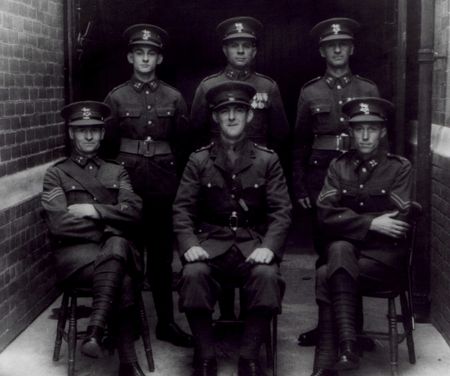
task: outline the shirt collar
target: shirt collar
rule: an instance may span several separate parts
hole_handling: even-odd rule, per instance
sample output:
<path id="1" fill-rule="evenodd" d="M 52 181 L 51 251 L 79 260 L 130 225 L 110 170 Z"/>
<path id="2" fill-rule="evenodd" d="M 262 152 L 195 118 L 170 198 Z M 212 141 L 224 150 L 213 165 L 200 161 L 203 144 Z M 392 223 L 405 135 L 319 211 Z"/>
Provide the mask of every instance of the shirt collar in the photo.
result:
<path id="1" fill-rule="evenodd" d="M 148 88 L 152 91 L 154 91 L 158 88 L 159 84 L 159 80 L 156 78 L 153 80 L 148 82 L 144 82 L 140 80 L 135 76 L 133 76 L 130 81 L 131 86 L 132 86 L 135 91 L 140 92 L 146 88 Z"/>
<path id="2" fill-rule="evenodd" d="M 91 158 L 89 158 L 80 154 L 76 152 L 73 152 L 71 156 L 71 159 L 80 166 L 83 167 L 84 167 L 89 163 L 87 162 L 91 162 L 93 163 L 99 167 L 101 163 L 101 159 L 97 156 L 95 156 Z"/>
<path id="3" fill-rule="evenodd" d="M 325 77 L 324 76 L 325 81 L 330 88 L 334 88 L 335 86 L 339 86 L 342 88 L 348 85 L 351 81 L 353 76 L 351 72 L 349 72 L 346 74 L 340 77 L 336 77 L 332 75 L 328 72 L 326 72 Z"/>
<path id="4" fill-rule="evenodd" d="M 246 68 L 242 70 L 238 69 L 235 68 L 228 64 L 224 71 L 225 75 L 230 79 L 235 80 L 245 80 L 249 78 L 253 72 L 250 68 Z"/>

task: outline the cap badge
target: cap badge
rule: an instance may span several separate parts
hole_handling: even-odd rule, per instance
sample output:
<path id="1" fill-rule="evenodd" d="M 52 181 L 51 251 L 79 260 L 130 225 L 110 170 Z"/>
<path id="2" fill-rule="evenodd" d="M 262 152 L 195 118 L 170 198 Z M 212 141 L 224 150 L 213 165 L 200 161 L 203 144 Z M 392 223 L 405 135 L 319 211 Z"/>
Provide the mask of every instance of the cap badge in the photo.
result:
<path id="1" fill-rule="evenodd" d="M 333 34 L 337 35 L 341 30 L 341 28 L 340 24 L 332 24 L 331 27 Z"/>
<path id="2" fill-rule="evenodd" d="M 92 114 L 91 110 L 89 108 L 85 107 L 84 106 L 81 110 L 82 112 L 82 116 L 84 120 L 89 120 L 91 118 Z"/>
<path id="3" fill-rule="evenodd" d="M 369 115 L 370 114 L 369 105 L 365 103 L 360 103 L 360 111 L 364 113 L 365 115 Z"/>
<path id="4" fill-rule="evenodd" d="M 148 30 L 144 29 L 142 32 L 142 38 L 143 40 L 147 40 L 150 39 L 151 35 L 151 32 Z"/>
<path id="5" fill-rule="evenodd" d="M 234 102 L 235 101 L 235 97 L 231 96 L 230 95 L 228 99 L 230 100 L 228 101 Z"/>
<path id="6" fill-rule="evenodd" d="M 235 27 L 236 27 L 238 33 L 242 33 L 244 28 L 243 24 L 241 23 L 235 23 Z"/>

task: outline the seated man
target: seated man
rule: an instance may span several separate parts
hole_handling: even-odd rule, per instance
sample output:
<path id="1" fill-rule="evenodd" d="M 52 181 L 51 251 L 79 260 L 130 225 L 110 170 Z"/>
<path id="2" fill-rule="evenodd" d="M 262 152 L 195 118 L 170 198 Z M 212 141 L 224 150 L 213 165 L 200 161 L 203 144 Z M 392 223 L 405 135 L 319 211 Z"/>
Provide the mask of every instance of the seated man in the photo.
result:
<path id="1" fill-rule="evenodd" d="M 241 82 L 225 82 L 211 88 L 207 93 L 206 97 L 213 111 L 213 119 L 220 129 L 220 137 L 218 141 L 202 148 L 192 154 L 186 167 L 179 187 L 174 205 L 174 230 L 178 238 L 179 248 L 184 265 L 179 285 L 180 307 L 186 314 L 195 340 L 196 350 L 195 375 L 217 375 L 217 366 L 212 328 L 212 313 L 222 286 L 231 283 L 242 288 L 245 304 L 245 321 L 240 352 L 238 375 L 243 376 L 264 375 L 257 361 L 260 348 L 273 314 L 280 312 L 284 283 L 279 271 L 285 238 L 290 224 L 291 205 L 283 172 L 276 153 L 247 139 L 245 134 L 246 126 L 254 116 L 249 104 L 256 91 L 251 85 Z"/>
<path id="2" fill-rule="evenodd" d="M 346 103 L 342 109 L 348 118 L 356 149 L 346 153 L 334 160 L 330 165 L 325 183 L 317 201 L 319 220 L 323 228 L 332 240 L 327 247 L 327 264 L 317 269 L 316 296 L 319 307 L 319 341 L 315 356 L 313 376 L 336 375 L 336 370 L 342 370 L 359 368 L 359 356 L 356 347 L 355 321 L 358 292 L 395 284 L 404 268 L 406 249 L 404 242 L 409 225 L 406 221 L 411 207 L 411 163 L 402 157 L 388 153 L 380 147 L 380 141 L 386 134 L 386 122 L 387 114 L 392 107 L 391 102 L 378 98 L 357 98 Z"/>
<path id="3" fill-rule="evenodd" d="M 127 173 L 121 165 L 104 161 L 96 155 L 104 135 L 104 119 L 110 115 L 110 108 L 103 103 L 86 101 L 74 103 L 63 108 L 61 115 L 65 119 L 73 149 L 70 157 L 49 168 L 44 178 L 42 202 L 50 232 L 55 241 L 55 253 L 58 271 L 62 279 L 78 287 L 92 287 L 93 293 L 92 311 L 86 337 L 83 342 L 81 352 L 92 357 L 100 357 L 102 340 L 106 323 L 114 322 L 113 329 L 117 330 L 118 338 L 117 344 L 120 361 L 119 376 L 144 376 L 138 364 L 134 346 L 134 326 L 135 318 L 133 281 L 140 273 L 139 255 L 128 238 L 131 229 L 140 220 L 142 205 L 141 199 L 133 192 Z"/>

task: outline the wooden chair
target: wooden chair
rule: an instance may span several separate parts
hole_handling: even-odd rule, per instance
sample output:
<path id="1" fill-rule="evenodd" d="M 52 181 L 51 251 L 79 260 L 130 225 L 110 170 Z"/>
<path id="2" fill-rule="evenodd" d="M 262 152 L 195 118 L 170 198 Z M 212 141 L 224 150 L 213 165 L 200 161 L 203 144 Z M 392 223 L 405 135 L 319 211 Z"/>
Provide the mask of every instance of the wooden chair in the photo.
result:
<path id="1" fill-rule="evenodd" d="M 85 288 L 79 288 L 67 286 L 63 290 L 62 302 L 59 309 L 56 335 L 53 356 L 53 361 L 58 361 L 60 357 L 60 351 L 63 339 L 68 343 L 68 376 L 74 376 L 75 372 L 75 357 L 77 340 L 84 338 L 86 331 L 78 331 L 77 324 L 77 299 L 84 297 L 92 297 L 92 290 Z M 140 332 L 143 342 L 149 371 L 153 373 L 155 369 L 151 343 L 149 326 L 140 290 L 136 295 L 138 300 L 139 320 Z M 66 324 L 68 318 L 69 320 L 68 328 L 66 331 Z"/>
<path id="2" fill-rule="evenodd" d="M 380 298 L 388 300 L 388 310 L 387 314 L 388 322 L 388 332 L 370 331 L 365 331 L 363 335 L 382 340 L 389 340 L 391 375 L 398 376 L 398 345 L 406 339 L 409 361 L 412 365 L 416 363 L 415 349 L 413 337 L 414 324 L 414 315 L 412 301 L 412 263 L 415 244 L 416 228 L 416 223 L 418 218 L 422 212 L 422 206 L 418 203 L 413 201 L 412 216 L 412 227 L 408 236 L 408 249 L 409 253 L 406 268 L 405 276 L 400 284 L 389 289 L 373 291 L 363 292 L 364 297 Z M 396 298 L 400 299 L 401 314 L 397 316 L 396 305 Z M 401 321 L 403 325 L 403 332 L 399 333 L 397 325 Z"/>

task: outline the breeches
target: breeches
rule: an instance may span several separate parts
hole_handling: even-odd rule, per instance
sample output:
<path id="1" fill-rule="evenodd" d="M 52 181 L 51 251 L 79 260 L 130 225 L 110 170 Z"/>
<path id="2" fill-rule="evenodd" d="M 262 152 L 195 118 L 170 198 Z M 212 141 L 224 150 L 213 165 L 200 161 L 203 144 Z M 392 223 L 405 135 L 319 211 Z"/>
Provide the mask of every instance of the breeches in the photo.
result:
<path id="1" fill-rule="evenodd" d="M 246 311 L 261 310 L 271 312 L 280 312 L 282 297 L 284 293 L 285 285 L 277 264 L 249 264 L 237 248 L 231 248 L 228 252 L 210 260 L 184 264 L 181 278 L 178 287 L 180 298 L 180 311 L 213 311 L 222 287 L 240 287 L 243 294 L 245 307 L 241 307 Z"/>
<path id="2" fill-rule="evenodd" d="M 337 241 L 330 244 L 327 251 L 327 263 L 318 268 L 316 274 L 316 300 L 331 304 L 329 280 L 332 275 L 337 271 L 341 269 L 346 271 L 353 279 L 357 281 L 358 289 L 362 292 L 392 287 L 395 283 L 399 283 L 401 276 L 398 269 L 385 264 L 373 258 L 368 257 L 353 244 L 346 241 Z"/>

